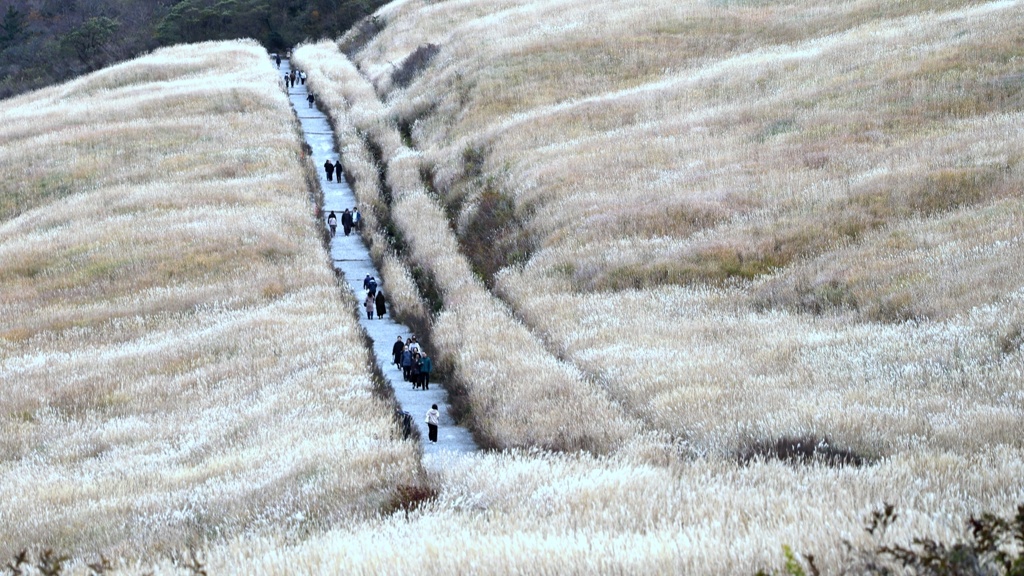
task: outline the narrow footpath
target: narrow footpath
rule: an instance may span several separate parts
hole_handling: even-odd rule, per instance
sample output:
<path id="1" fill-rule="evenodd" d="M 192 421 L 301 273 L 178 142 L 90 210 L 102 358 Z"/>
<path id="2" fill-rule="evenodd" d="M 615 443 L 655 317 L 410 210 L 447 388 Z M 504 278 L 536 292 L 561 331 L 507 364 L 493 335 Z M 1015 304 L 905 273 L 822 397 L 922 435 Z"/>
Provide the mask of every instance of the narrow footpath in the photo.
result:
<path id="1" fill-rule="evenodd" d="M 341 224 L 341 215 L 343 211 L 357 206 L 357 201 L 345 178 L 336 178 L 333 182 L 327 181 L 322 165 L 328 159 L 332 162 L 339 160 L 334 136 L 326 115 L 315 106 L 311 108 L 307 101 L 308 89 L 297 81 L 294 87 L 289 88 L 289 98 L 300 122 L 305 140 L 312 149 L 312 160 L 317 169 L 320 186 L 324 192 L 323 218 L 333 209 L 338 219 L 337 233 L 329 246 L 335 269 L 340 271 L 344 280 L 359 302 L 363 302 L 366 294 L 362 280 L 368 275 L 376 278 L 380 289 L 387 296 L 388 289 L 374 265 L 368 249 L 358 232 L 354 230 L 350 236 L 345 236 Z M 447 393 L 439 383 L 432 380 L 428 390 L 414 390 L 411 384 L 405 381 L 401 369 L 395 366 L 392 360 L 392 346 L 400 335 L 405 342 L 413 332 L 406 326 L 391 319 L 390 307 L 383 319 L 368 319 L 360 306 L 358 317 L 373 343 L 373 355 L 381 371 L 394 390 L 396 398 L 402 410 L 409 412 L 420 433 L 424 456 L 429 456 L 443 452 L 467 453 L 479 450 L 468 430 L 455 424 L 449 415 Z M 436 403 L 441 414 L 437 444 L 429 442 L 425 413 Z M 279 70 L 282 77 L 290 71 L 289 62 L 283 59 Z"/>

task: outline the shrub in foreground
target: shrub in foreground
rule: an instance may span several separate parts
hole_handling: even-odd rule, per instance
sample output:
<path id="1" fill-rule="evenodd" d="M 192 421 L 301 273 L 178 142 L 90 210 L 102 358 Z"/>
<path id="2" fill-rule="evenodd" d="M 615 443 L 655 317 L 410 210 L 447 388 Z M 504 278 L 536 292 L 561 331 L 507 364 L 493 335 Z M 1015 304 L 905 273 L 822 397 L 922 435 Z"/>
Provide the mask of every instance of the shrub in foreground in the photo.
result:
<path id="1" fill-rule="evenodd" d="M 1024 576 L 1024 504 L 1018 505 L 1016 515 L 1011 518 L 1003 518 L 991 513 L 984 513 L 979 517 L 972 516 L 967 523 L 967 535 L 964 541 L 950 544 L 927 538 L 914 538 L 910 545 L 886 544 L 886 531 L 897 519 L 894 505 L 886 504 L 882 510 L 873 512 L 865 527 L 870 537 L 870 544 L 862 547 L 854 546 L 848 539 L 842 542 L 849 555 L 849 560 L 840 573 L 872 575 L 909 574 L 931 576 Z M 813 555 L 804 555 L 800 560 L 789 546 L 784 546 L 785 562 L 783 573 L 793 576 L 816 575 L 820 574 Z M 759 571 L 757 576 L 767 576 L 767 572 Z"/>

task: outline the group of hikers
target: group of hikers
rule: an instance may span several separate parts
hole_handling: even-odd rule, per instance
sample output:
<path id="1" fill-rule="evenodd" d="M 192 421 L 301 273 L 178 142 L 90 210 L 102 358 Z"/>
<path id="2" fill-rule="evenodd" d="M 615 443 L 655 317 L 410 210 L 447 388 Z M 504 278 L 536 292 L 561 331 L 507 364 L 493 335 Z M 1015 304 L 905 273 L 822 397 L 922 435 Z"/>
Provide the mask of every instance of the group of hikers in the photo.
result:
<path id="1" fill-rule="evenodd" d="M 283 76 L 286 87 L 292 88 L 296 86 L 296 82 L 304 86 L 306 82 L 307 76 L 305 72 L 293 70 Z"/>
<path id="2" fill-rule="evenodd" d="M 402 337 L 399 336 L 392 349 L 394 364 L 402 369 L 405 381 L 412 383 L 414 389 L 429 390 L 429 380 L 433 367 L 432 360 L 426 352 L 421 347 L 414 336 L 409 336 L 407 342 L 403 342 Z"/>
<path id="3" fill-rule="evenodd" d="M 430 375 L 433 370 L 433 363 L 429 355 L 420 345 L 414 336 L 410 335 L 405 343 L 399 335 L 392 349 L 394 364 L 402 369 L 405 381 L 412 383 L 413 389 L 429 390 Z M 425 418 L 428 428 L 428 438 L 431 443 L 436 443 L 438 438 L 438 429 L 440 414 L 437 404 L 432 404 L 431 409 L 427 411 Z M 408 438 L 411 433 L 411 415 L 403 411 L 399 411 L 404 437 Z"/>
<path id="4" fill-rule="evenodd" d="M 302 86 L 306 86 L 307 75 L 305 72 L 293 69 L 283 75 L 284 87 L 287 89 L 294 88 L 298 84 Z M 313 108 L 316 99 L 313 93 L 309 91 L 306 98 L 309 108 Z M 280 55 L 275 54 L 274 59 L 279 70 L 282 61 Z"/>
<path id="5" fill-rule="evenodd" d="M 361 215 L 355 206 L 350 211 L 347 207 L 342 213 L 341 218 L 341 222 L 345 236 L 349 236 L 353 228 L 359 228 L 361 224 Z M 327 217 L 327 222 L 330 232 L 332 238 L 335 237 L 338 221 L 335 211 L 331 210 Z"/>
<path id="6" fill-rule="evenodd" d="M 330 182 L 334 181 L 334 176 L 337 175 L 337 182 L 341 184 L 342 176 L 342 166 L 340 163 L 340 159 L 333 162 L 328 158 L 323 165 L 326 175 L 327 181 Z"/>
<path id="7" fill-rule="evenodd" d="M 433 370 L 432 358 L 421 347 L 414 336 L 409 336 L 405 343 L 400 335 L 393 347 L 394 363 L 402 370 L 405 381 L 412 383 L 414 389 L 429 390 L 430 375 Z M 368 275 L 363 279 L 363 287 L 366 291 L 366 297 L 363 303 L 368 319 L 372 319 L 375 312 L 377 319 L 382 319 L 386 312 L 386 300 L 374 276 Z M 440 414 L 437 403 L 432 405 L 425 415 L 425 421 L 428 427 L 428 438 L 431 443 L 437 443 Z M 361 224 L 361 216 L 357 207 L 351 209 L 345 208 L 341 215 L 341 222 L 345 235 L 349 236 L 353 228 L 358 228 Z M 337 175 L 337 181 L 341 183 L 342 171 L 340 160 L 333 162 L 328 158 L 324 164 L 327 181 L 332 182 Z M 292 70 L 283 76 L 286 87 L 294 87 L 297 82 L 304 86 L 307 77 L 304 72 Z M 412 431 L 412 418 L 409 413 L 400 410 L 396 413 L 400 419 L 404 438 L 409 438 Z M 338 221 L 336 213 L 332 209 L 326 219 L 330 230 L 331 238 L 335 237 Z M 315 99 L 311 92 L 307 97 L 307 101 L 312 109 Z M 281 64 L 280 56 L 275 54 L 274 59 L 279 69 Z"/>
<path id="8" fill-rule="evenodd" d="M 382 291 L 378 291 L 378 285 L 375 277 L 368 275 L 363 279 L 363 286 L 366 291 L 366 297 L 363 304 L 366 311 L 368 320 L 372 320 L 375 311 L 377 315 L 377 319 L 381 319 L 386 313 L 386 302 Z"/>

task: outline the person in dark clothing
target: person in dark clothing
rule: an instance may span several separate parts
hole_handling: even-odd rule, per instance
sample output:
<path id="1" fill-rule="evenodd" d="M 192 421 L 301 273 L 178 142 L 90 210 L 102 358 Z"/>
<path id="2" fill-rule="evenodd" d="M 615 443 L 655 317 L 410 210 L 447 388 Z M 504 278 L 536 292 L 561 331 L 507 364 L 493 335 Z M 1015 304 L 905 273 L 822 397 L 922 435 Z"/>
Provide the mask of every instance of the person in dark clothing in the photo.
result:
<path id="1" fill-rule="evenodd" d="M 371 277 L 367 284 L 367 290 L 371 297 L 375 297 L 377 289 L 377 283 L 374 277 Z"/>
<path id="2" fill-rule="evenodd" d="M 327 220 L 328 225 L 330 229 L 332 239 L 335 236 L 337 224 L 337 219 L 334 211 L 332 210 L 329 214 Z"/>
<path id="3" fill-rule="evenodd" d="M 412 384 L 414 389 L 419 388 L 421 379 L 420 375 L 421 359 L 418 354 L 413 354 L 409 372 L 409 380 Z"/>
<path id="4" fill-rule="evenodd" d="M 324 162 L 324 168 L 326 175 L 327 179 L 329 182 L 333 181 L 334 166 L 329 159 Z"/>
<path id="5" fill-rule="evenodd" d="M 276 54 L 275 55 L 275 61 L 278 69 L 280 69 L 281 62 L 281 58 L 280 55 Z"/>
<path id="6" fill-rule="evenodd" d="M 398 336 L 397 340 L 394 344 L 392 350 L 393 355 L 394 363 L 397 367 L 401 367 L 401 357 L 405 347 L 401 336 Z"/>
<path id="7" fill-rule="evenodd" d="M 308 108 L 312 108 L 314 104 L 315 100 L 314 94 L 310 93 L 309 92 L 306 99 L 308 103 Z"/>
<path id="8" fill-rule="evenodd" d="M 386 302 L 382 291 L 378 291 L 375 298 L 375 304 L 376 308 L 377 318 L 380 319 L 385 315 L 386 311 Z"/>
<path id="9" fill-rule="evenodd" d="M 403 379 L 408 382 L 411 379 L 409 377 L 411 369 L 413 353 L 406 347 L 402 354 Z"/>
<path id="10" fill-rule="evenodd" d="M 291 88 L 295 86 L 296 75 L 296 72 L 293 70 L 291 70 L 289 75 Z"/>
<path id="11" fill-rule="evenodd" d="M 401 410 L 397 410 L 397 415 L 400 421 L 403 439 L 409 439 L 412 433 L 412 417 L 410 413 Z"/>
<path id="12" fill-rule="evenodd" d="M 368 274 L 364 277 L 363 282 L 363 288 L 364 290 L 368 290 L 369 286 L 369 282 L 371 278 L 372 277 Z"/>
<path id="13" fill-rule="evenodd" d="M 428 354 L 424 351 L 420 359 L 420 385 L 422 389 L 427 390 L 429 389 L 429 378 L 432 371 L 432 361 Z"/>
<path id="14" fill-rule="evenodd" d="M 350 211 L 346 208 L 343 213 L 341 219 L 344 232 L 345 236 L 349 236 L 352 228 L 352 215 Z"/>
<path id="15" fill-rule="evenodd" d="M 336 175 L 337 182 L 341 183 L 342 175 L 342 166 L 339 160 L 334 163 L 334 167 Z"/>

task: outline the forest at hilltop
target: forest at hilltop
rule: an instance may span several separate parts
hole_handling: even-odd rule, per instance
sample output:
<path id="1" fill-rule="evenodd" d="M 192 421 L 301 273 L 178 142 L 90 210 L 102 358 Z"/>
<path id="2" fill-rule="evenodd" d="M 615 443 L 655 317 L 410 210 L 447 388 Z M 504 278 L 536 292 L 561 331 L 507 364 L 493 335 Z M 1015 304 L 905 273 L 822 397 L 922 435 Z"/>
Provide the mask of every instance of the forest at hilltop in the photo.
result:
<path id="1" fill-rule="evenodd" d="M 161 46 L 215 40 L 254 38 L 271 51 L 286 49 L 305 39 L 339 36 L 354 23 L 383 4 L 383 0 L 176 0 L 0 0 L 0 99 L 65 80 L 141 54 Z"/>

